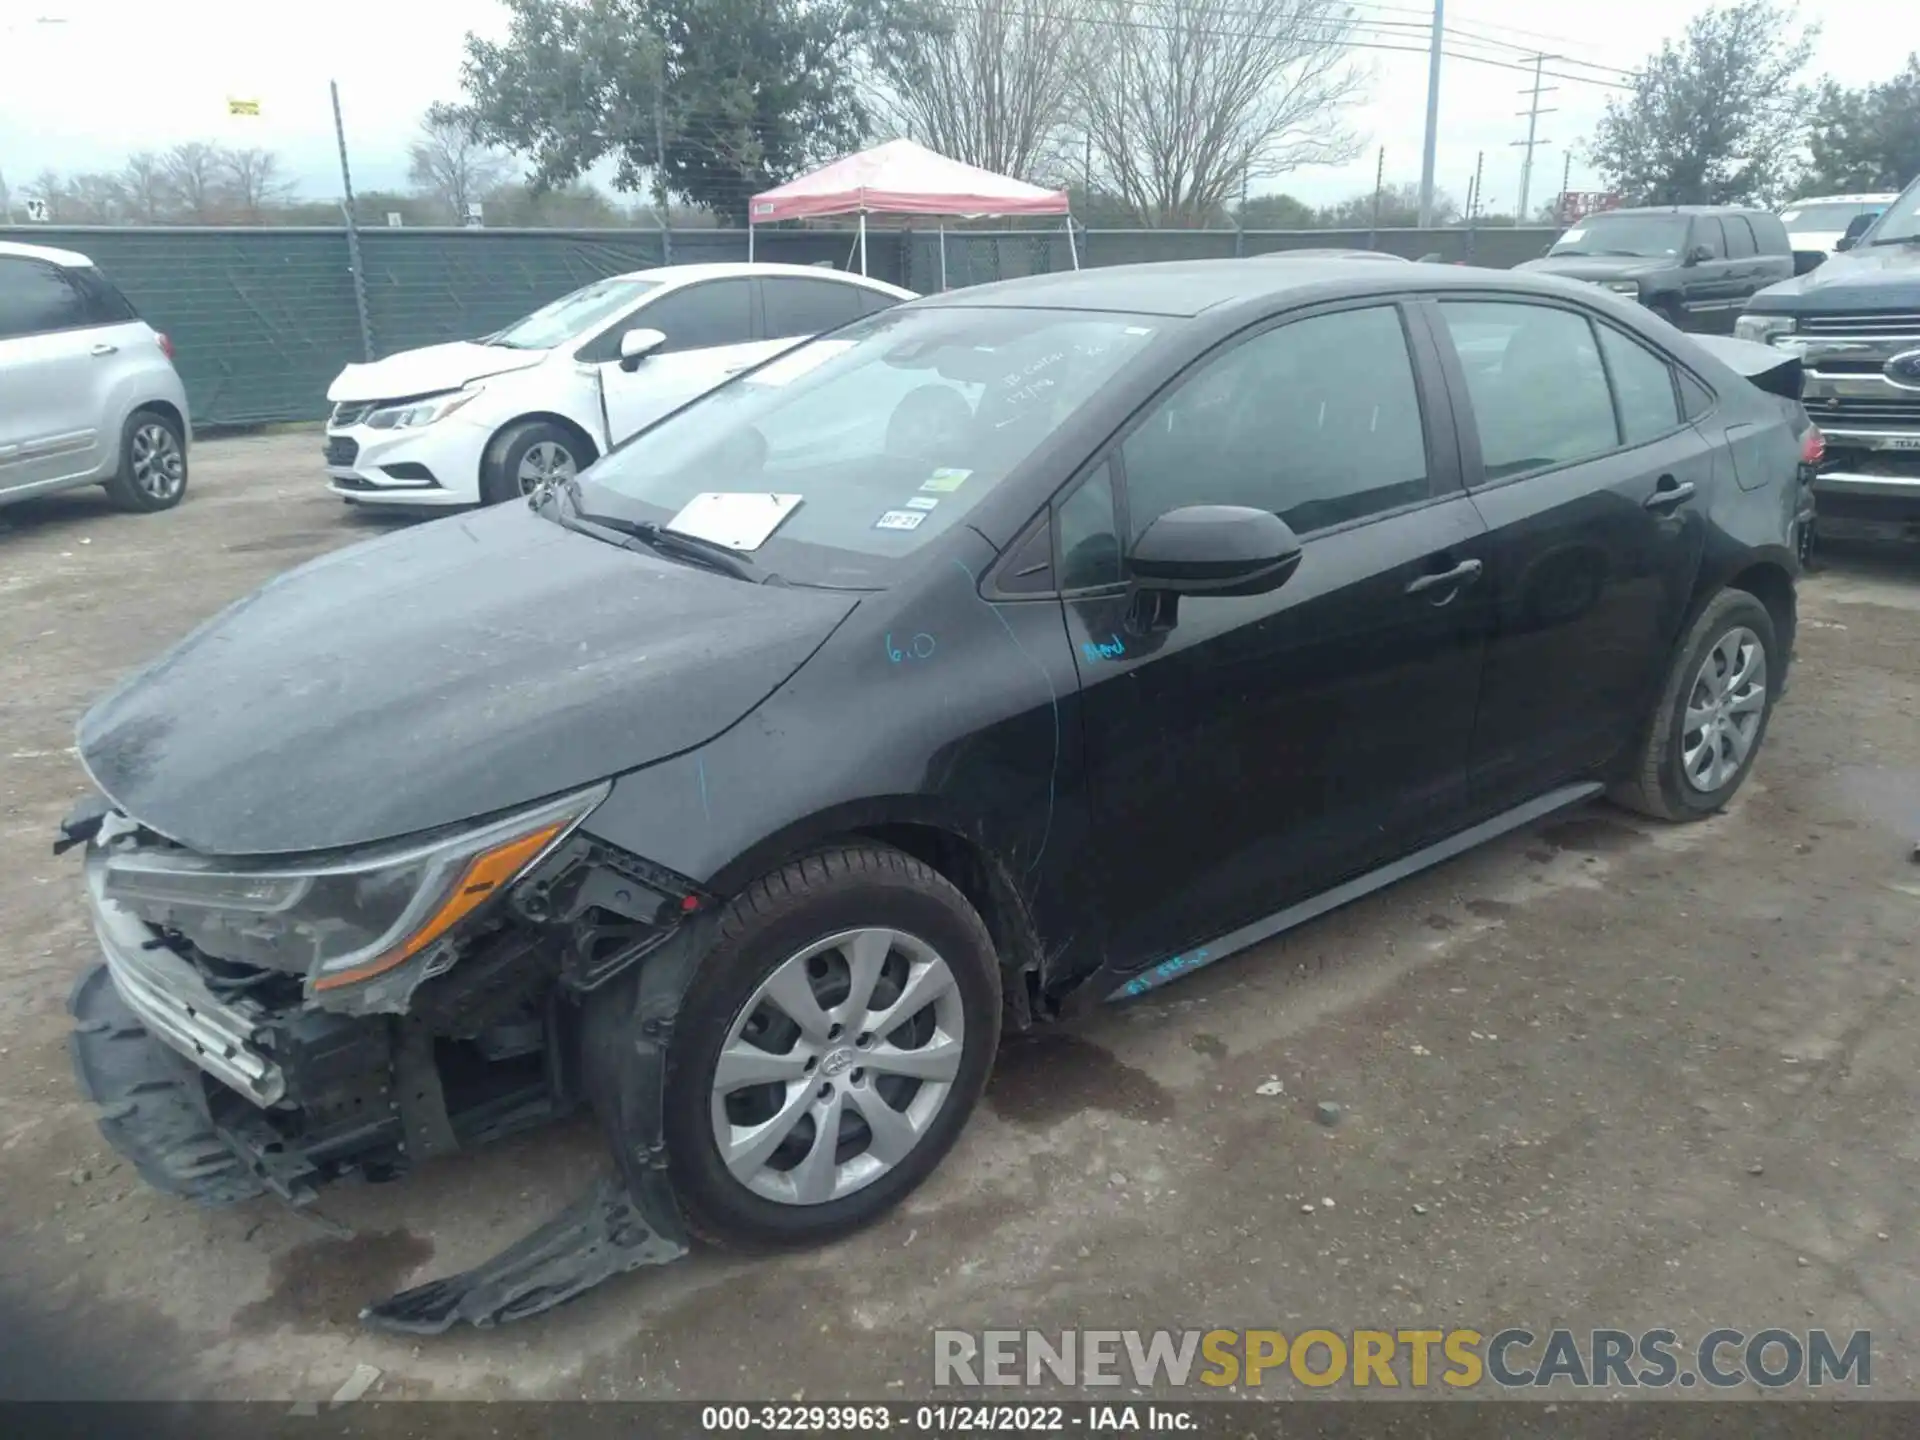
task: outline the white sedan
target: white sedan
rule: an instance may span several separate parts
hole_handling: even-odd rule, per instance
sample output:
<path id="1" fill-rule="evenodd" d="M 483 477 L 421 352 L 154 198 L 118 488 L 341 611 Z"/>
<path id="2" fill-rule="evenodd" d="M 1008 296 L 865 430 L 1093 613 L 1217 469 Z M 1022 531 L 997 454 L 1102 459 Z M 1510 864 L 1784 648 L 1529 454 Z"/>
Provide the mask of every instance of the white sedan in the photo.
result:
<path id="1" fill-rule="evenodd" d="M 705 264 L 639 271 L 598 280 L 553 302 L 493 336 L 400 352 L 370 364 L 348 364 L 326 393 L 333 406 L 326 428 L 326 461 L 331 491 L 354 503 L 437 508 L 497 502 L 528 493 L 546 481 L 572 476 L 626 437 L 734 375 L 805 339 L 913 297 L 911 292 L 857 275 L 822 269 L 771 264 Z"/>

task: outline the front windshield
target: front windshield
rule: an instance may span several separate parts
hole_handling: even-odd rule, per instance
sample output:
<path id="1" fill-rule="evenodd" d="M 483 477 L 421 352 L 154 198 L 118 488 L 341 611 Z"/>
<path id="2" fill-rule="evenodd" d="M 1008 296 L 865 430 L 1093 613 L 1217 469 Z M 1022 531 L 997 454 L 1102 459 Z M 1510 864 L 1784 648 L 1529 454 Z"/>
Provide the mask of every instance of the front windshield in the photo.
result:
<path id="1" fill-rule="evenodd" d="M 583 477 L 584 509 L 667 524 L 701 494 L 798 496 L 798 503 L 752 556 L 791 583 L 840 588 L 873 588 L 887 583 L 900 561 L 955 526 L 1112 376 L 1173 322 L 1101 312 L 940 307 L 888 310 L 793 350 L 678 412 L 609 454 Z"/>
<path id="2" fill-rule="evenodd" d="M 1877 203 L 1843 202 L 1804 205 L 1790 208 L 1782 212 L 1779 217 L 1790 234 L 1813 234 L 1829 232 L 1843 232 L 1856 217 L 1878 213 L 1884 207 Z"/>
<path id="3" fill-rule="evenodd" d="M 1566 231 L 1548 252 L 1550 256 L 1626 256 L 1650 258 L 1678 257 L 1686 240 L 1688 221 L 1685 215 L 1617 215 L 1599 214 L 1588 218 Z"/>
<path id="4" fill-rule="evenodd" d="M 1920 179 L 1916 179 L 1882 214 L 1873 227 L 1864 234 L 1863 242 L 1870 245 L 1910 242 L 1920 238 Z"/>
<path id="5" fill-rule="evenodd" d="M 659 286 L 657 282 L 617 277 L 599 280 L 555 300 L 486 340 L 488 344 L 523 349 L 551 349 L 615 318 Z"/>

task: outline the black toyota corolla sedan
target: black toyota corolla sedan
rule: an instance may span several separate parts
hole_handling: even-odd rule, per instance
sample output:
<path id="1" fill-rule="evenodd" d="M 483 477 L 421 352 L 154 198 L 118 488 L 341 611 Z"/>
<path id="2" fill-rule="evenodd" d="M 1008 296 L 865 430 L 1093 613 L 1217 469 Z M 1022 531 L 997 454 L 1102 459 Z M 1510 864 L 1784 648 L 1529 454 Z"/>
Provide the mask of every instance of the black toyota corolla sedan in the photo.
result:
<path id="1" fill-rule="evenodd" d="M 1793 647 L 1798 448 L 1787 406 L 1645 311 L 1585 285 L 1489 271 L 1307 259 L 1126 267 L 1013 281 L 911 302 L 794 349 L 661 421 L 566 485 L 331 554 L 268 583 L 121 685 L 82 720 L 78 747 L 98 791 L 68 817 L 105 961 L 75 986 L 75 1065 L 108 1136 L 156 1186 L 218 1204 L 269 1189 L 298 1202 L 338 1178 L 391 1179 L 424 1159 L 591 1106 L 617 1160 L 601 1189 L 485 1266 L 375 1305 L 371 1322 L 416 1331 L 532 1313 L 618 1270 L 679 1255 L 692 1237 L 748 1248 L 824 1240 L 871 1220 L 913 1190 L 946 1155 L 982 1090 L 1002 1034 L 1141 993 L 1494 836 L 1599 793 L 1671 822 L 1722 808 L 1754 765 Z"/>

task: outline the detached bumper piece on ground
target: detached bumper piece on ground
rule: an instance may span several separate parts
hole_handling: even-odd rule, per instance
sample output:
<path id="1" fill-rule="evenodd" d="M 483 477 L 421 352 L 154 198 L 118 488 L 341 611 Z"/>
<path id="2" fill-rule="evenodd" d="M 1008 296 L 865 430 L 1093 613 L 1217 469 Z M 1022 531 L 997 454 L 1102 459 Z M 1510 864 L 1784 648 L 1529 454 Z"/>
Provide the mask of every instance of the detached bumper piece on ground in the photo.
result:
<path id="1" fill-rule="evenodd" d="M 573 1205 L 477 1268 L 371 1303 L 361 1316 L 374 1329 L 435 1334 L 462 1322 L 488 1326 L 541 1313 L 617 1274 L 685 1255 L 687 1237 L 667 1182 L 660 1110 L 665 1051 L 700 923 L 677 921 L 690 892 L 655 874 L 673 893 L 647 892 L 651 913 L 676 919 L 662 928 L 600 909 L 602 847 L 583 843 L 552 857 L 551 930 L 508 923 L 475 943 L 454 972 L 419 986 L 408 1015 L 343 1016 L 302 1008 L 297 978 L 261 971 L 246 976 L 110 909 L 94 911 L 105 962 L 81 974 L 70 995 L 72 1057 L 81 1093 L 98 1106 L 104 1138 L 156 1189 L 215 1207 L 271 1192 L 299 1207 L 335 1180 L 395 1180 L 420 1161 L 551 1121 L 592 1099 L 620 1164 Z M 91 841 L 108 811 L 92 800 L 70 814 L 60 848 Z M 628 874 L 617 890 L 630 896 L 644 889 Z M 642 975 L 629 967 L 643 953 L 651 957 Z"/>

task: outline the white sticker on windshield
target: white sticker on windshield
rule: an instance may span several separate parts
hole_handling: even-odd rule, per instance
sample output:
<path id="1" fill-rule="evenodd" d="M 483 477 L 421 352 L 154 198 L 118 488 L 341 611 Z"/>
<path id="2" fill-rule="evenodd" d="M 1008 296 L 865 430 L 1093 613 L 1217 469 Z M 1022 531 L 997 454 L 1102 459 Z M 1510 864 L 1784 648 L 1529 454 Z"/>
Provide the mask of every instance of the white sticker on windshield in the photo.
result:
<path id="1" fill-rule="evenodd" d="M 934 470 L 931 476 L 920 485 L 919 490 L 940 493 L 948 493 L 958 490 L 971 474 L 972 470 L 942 467 Z"/>
<path id="2" fill-rule="evenodd" d="M 799 494 L 704 492 L 695 495 L 667 524 L 666 529 L 742 551 L 757 550 L 803 501 Z"/>
<path id="3" fill-rule="evenodd" d="M 1153 332 L 1150 327 L 1136 326 L 1127 326 L 1124 332 L 1129 335 L 1151 335 Z"/>
<path id="4" fill-rule="evenodd" d="M 1585 228 L 1573 228 L 1565 232 L 1561 238 L 1561 242 L 1577 242 L 1585 236 Z"/>
<path id="5" fill-rule="evenodd" d="M 905 504 L 906 508 L 914 510 L 927 511 L 934 509 L 940 501 L 931 496 L 917 495 L 906 499 Z"/>
<path id="6" fill-rule="evenodd" d="M 924 511 L 910 510 L 890 510 L 883 513 L 872 528 L 888 530 L 912 530 L 917 528 L 927 516 Z"/>
<path id="7" fill-rule="evenodd" d="M 775 386 L 785 385 L 852 347 L 856 342 L 849 340 L 821 340 L 804 344 L 772 361 L 746 377 L 748 383 Z"/>
<path id="8" fill-rule="evenodd" d="M 1781 213 L 1779 217 L 1783 223 L 1789 223 L 1798 219 L 1802 212 L 1797 209 L 1791 209 Z"/>

